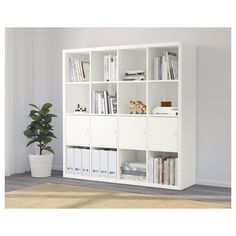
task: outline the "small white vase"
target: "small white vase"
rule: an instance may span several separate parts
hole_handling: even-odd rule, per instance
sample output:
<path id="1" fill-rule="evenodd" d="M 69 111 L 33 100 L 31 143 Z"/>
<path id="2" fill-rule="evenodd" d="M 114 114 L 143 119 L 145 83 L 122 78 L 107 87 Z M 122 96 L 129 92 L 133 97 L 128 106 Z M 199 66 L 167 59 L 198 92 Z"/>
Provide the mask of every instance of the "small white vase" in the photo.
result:
<path id="1" fill-rule="evenodd" d="M 51 176 L 51 172 L 53 159 L 53 154 L 46 154 L 42 155 L 36 154 L 37 155 L 29 154 L 29 159 L 30 163 L 31 173 L 32 177 L 47 177 Z"/>

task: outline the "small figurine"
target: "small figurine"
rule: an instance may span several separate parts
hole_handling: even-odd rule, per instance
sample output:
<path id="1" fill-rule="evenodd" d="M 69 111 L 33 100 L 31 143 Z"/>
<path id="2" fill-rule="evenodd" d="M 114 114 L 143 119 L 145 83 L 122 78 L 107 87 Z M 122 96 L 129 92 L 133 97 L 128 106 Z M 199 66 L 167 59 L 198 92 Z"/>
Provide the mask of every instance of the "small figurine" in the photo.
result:
<path id="1" fill-rule="evenodd" d="M 130 114 L 135 114 L 136 110 L 136 102 L 131 100 L 130 101 L 129 106 L 130 110 Z"/>
<path id="2" fill-rule="evenodd" d="M 145 104 L 141 102 L 140 106 L 141 114 L 146 114 L 146 105 Z"/>
<path id="3" fill-rule="evenodd" d="M 137 101 L 136 104 L 136 114 L 146 114 L 146 105 L 141 101 Z"/>
<path id="4" fill-rule="evenodd" d="M 86 107 L 80 107 L 80 104 L 78 104 L 76 110 L 75 108 L 75 112 L 86 112 Z"/>

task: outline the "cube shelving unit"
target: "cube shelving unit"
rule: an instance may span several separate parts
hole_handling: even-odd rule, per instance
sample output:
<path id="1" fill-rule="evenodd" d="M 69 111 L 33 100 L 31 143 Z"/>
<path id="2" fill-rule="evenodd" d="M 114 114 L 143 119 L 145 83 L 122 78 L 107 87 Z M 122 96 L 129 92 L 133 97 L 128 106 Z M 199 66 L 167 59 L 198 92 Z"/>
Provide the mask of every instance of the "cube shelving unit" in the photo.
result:
<path id="1" fill-rule="evenodd" d="M 84 179 L 88 180 L 110 182 L 114 183 L 145 186 L 159 188 L 181 190 L 195 184 L 196 150 L 196 46 L 181 42 L 167 42 L 161 43 L 93 48 L 71 49 L 63 50 L 63 161 L 63 176 L 67 178 Z M 67 147 L 87 147 L 90 151 L 90 161 L 91 159 L 91 150 L 99 148 L 108 148 L 117 150 L 117 178 L 113 179 L 97 177 L 91 176 L 75 175 L 67 172 L 66 163 L 66 151 Z M 146 162 L 147 174 L 148 176 L 148 157 L 163 152 L 172 152 L 177 153 L 178 158 L 177 175 L 177 183 L 174 185 L 168 185 L 152 183 L 143 181 L 133 181 L 121 179 L 121 173 L 120 166 L 124 161 L 135 160 L 140 160 Z M 171 51 L 177 53 L 178 57 L 178 80 L 154 80 L 154 57 L 164 55 L 165 51 Z M 93 90 L 105 90 L 117 93 L 117 102 L 118 110 L 117 114 L 96 114 L 92 113 L 92 101 L 91 96 Z M 90 77 L 87 81 L 81 82 L 71 82 L 69 58 L 73 57 L 90 62 Z M 117 81 L 104 81 L 103 73 L 104 69 L 104 56 L 109 54 L 117 56 Z M 178 116 L 168 117 L 152 114 L 152 110 L 164 100 L 172 101 L 172 105 L 178 107 Z M 144 70 L 146 73 L 146 80 L 138 81 L 123 81 L 124 72 L 128 70 Z M 141 100 L 146 104 L 147 108 L 146 114 L 130 114 L 129 105 L 129 100 Z M 87 108 L 87 113 L 76 113 L 74 111 L 78 103 Z"/>

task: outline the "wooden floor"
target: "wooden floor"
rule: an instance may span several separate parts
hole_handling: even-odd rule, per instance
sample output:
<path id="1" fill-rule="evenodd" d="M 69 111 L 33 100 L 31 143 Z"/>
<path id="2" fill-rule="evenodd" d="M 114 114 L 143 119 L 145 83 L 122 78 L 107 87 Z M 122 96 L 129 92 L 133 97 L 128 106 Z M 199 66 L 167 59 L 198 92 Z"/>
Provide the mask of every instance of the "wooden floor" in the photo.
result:
<path id="1" fill-rule="evenodd" d="M 181 191 L 174 190 L 158 189 L 147 187 L 136 186 L 117 184 L 108 183 L 91 181 L 83 180 L 67 179 L 62 177 L 62 172 L 58 171 L 53 171 L 51 177 L 45 178 L 32 178 L 29 172 L 22 174 L 16 174 L 12 176 L 5 178 L 5 192 L 12 191 L 48 182 L 49 183 L 58 183 L 72 185 L 76 185 L 76 186 L 93 188 L 105 190 L 126 192 L 135 193 L 156 195 L 160 195 L 177 198 L 208 202 L 226 204 L 231 205 L 231 189 L 229 188 L 216 187 L 199 185 L 195 185 L 191 187 Z"/>

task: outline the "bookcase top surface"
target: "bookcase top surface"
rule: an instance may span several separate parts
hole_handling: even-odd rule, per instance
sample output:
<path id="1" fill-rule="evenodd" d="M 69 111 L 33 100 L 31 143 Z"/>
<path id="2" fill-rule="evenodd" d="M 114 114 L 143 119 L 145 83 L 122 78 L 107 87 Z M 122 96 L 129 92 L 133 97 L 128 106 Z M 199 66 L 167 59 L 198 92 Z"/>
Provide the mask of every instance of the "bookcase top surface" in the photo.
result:
<path id="1" fill-rule="evenodd" d="M 114 50 L 137 49 L 143 49 L 155 47 L 164 48 L 169 48 L 178 47 L 182 45 L 183 43 L 179 41 L 175 41 L 177 42 L 167 42 L 155 43 L 139 44 L 123 45 L 117 46 L 99 47 L 84 48 L 70 49 L 62 49 L 63 53 L 84 53 L 92 51 L 110 51 Z"/>

